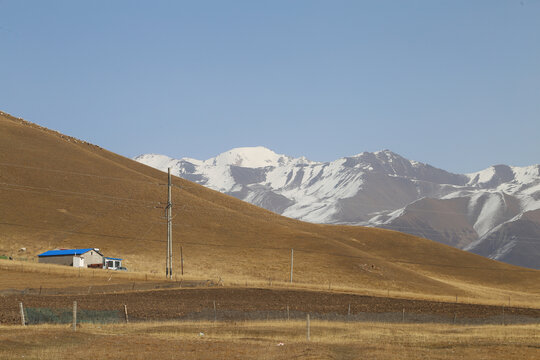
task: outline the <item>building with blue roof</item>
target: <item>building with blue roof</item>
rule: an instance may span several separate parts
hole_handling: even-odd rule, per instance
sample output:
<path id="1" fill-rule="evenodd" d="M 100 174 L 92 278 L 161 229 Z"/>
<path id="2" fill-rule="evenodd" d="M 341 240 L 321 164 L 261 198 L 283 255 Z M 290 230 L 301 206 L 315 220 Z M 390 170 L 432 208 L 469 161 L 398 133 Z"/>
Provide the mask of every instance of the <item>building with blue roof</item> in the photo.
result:
<path id="1" fill-rule="evenodd" d="M 38 262 L 43 263 L 63 265 L 77 267 L 103 267 L 103 254 L 96 248 L 85 248 L 83 249 L 60 249 L 50 250 L 38 255 Z"/>
<path id="2" fill-rule="evenodd" d="M 77 267 L 86 267 L 112 269 L 115 270 L 122 267 L 122 259 L 105 257 L 98 248 L 85 248 L 83 249 L 60 249 L 50 250 L 38 255 L 38 262 L 43 263 L 63 265 Z"/>
<path id="3" fill-rule="evenodd" d="M 91 250 L 94 250 L 93 248 L 88 248 L 86 249 L 62 249 L 50 250 L 38 255 L 38 257 L 42 257 L 61 256 L 68 255 L 77 256 L 81 255 Z M 97 251 L 98 251 L 98 249 L 94 249 Z"/>

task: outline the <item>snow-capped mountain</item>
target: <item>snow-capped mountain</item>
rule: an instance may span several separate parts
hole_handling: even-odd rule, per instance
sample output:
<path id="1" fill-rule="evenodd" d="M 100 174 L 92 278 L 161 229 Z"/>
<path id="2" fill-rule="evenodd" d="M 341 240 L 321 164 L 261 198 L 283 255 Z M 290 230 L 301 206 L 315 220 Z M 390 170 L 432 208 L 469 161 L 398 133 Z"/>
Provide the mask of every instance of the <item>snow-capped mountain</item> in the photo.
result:
<path id="1" fill-rule="evenodd" d="M 250 147 L 233 149 L 205 161 L 187 158 L 175 159 L 162 155 L 148 154 L 137 156 L 135 160 L 163 171 L 170 167 L 173 174 L 198 183 L 283 215 L 310 222 L 375 226 L 397 230 L 421 236 L 502 261 L 527 267 L 540 268 L 540 165 L 521 167 L 497 165 L 472 174 L 455 174 L 415 161 L 408 160 L 388 150 L 371 153 L 366 152 L 329 162 L 318 162 L 281 155 L 263 147 Z"/>

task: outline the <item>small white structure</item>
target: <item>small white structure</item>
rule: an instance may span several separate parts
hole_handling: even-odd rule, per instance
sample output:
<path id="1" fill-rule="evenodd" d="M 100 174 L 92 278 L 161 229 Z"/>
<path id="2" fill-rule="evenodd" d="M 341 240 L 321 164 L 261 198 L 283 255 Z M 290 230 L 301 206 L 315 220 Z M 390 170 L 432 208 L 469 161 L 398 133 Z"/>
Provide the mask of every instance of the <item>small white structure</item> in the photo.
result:
<path id="1" fill-rule="evenodd" d="M 104 264 L 103 268 L 106 269 L 117 270 L 122 267 L 122 260 L 124 260 L 120 258 L 104 257 Z"/>

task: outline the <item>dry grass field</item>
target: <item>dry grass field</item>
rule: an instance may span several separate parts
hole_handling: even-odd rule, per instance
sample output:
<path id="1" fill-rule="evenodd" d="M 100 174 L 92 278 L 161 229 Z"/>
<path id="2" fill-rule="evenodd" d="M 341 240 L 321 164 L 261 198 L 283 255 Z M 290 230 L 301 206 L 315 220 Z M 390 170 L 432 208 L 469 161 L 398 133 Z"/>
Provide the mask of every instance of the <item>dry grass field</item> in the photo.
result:
<path id="1" fill-rule="evenodd" d="M 290 267 L 290 249 L 294 248 L 294 286 L 316 289 L 329 288 L 333 290 L 423 298 L 450 299 L 457 296 L 479 302 L 506 303 L 510 297 L 512 302 L 535 307 L 540 301 L 540 272 L 508 265 L 465 252 L 424 239 L 392 231 L 371 228 L 309 224 L 283 217 L 179 178 L 174 178 L 173 199 L 175 268 L 179 276 L 179 252 L 182 245 L 185 262 L 185 278 L 222 280 L 224 284 L 259 286 L 264 283 L 287 286 Z M 166 242 L 163 203 L 166 199 L 166 174 L 80 140 L 47 129 L 0 112 L 0 254 L 35 262 L 37 253 L 54 248 L 98 247 L 108 256 L 123 257 L 130 272 L 156 277 L 164 273 Z M 10 272 L 5 286 L 34 287 L 48 277 L 39 274 L 39 281 L 22 273 Z M 70 281 L 49 279 L 46 286 L 58 287 Z"/>
<path id="2" fill-rule="evenodd" d="M 307 283 L 279 281 L 268 279 L 259 279 L 236 277 L 222 279 L 218 278 L 205 278 L 203 273 L 200 277 L 191 275 L 175 276 L 173 281 L 165 280 L 162 275 L 148 272 L 124 272 L 95 269 L 74 268 L 64 266 L 20 261 L 0 260 L 0 294 L 26 290 L 30 294 L 36 294 L 39 289 L 43 289 L 43 294 L 54 294 L 58 291 L 68 294 L 87 294 L 92 291 L 97 292 L 115 292 L 125 288 L 148 289 L 165 286 L 176 287 L 186 286 L 191 287 L 195 284 L 216 286 L 234 289 L 238 288 L 243 289 L 253 288 L 275 290 L 294 290 L 312 292 L 330 292 L 338 294 L 345 294 L 371 296 L 385 298 L 424 300 L 451 303 L 457 302 L 462 303 L 513 307 L 540 308 L 540 295 L 524 291 L 501 290 L 481 287 L 473 284 L 467 296 L 456 294 L 438 295 L 370 287 L 369 284 L 356 284 L 352 286 L 345 286 L 339 283 Z"/>
<path id="3" fill-rule="evenodd" d="M 164 277 L 157 274 L 142 272 L 128 272 L 87 268 L 76 268 L 52 264 L 45 264 L 23 261 L 0 260 L 0 290 L 11 289 L 23 290 L 30 288 L 61 288 L 77 286 L 81 287 L 97 285 L 106 285 L 132 283 L 134 281 L 161 282 L 165 281 Z"/>
<path id="4" fill-rule="evenodd" d="M 164 284 L 166 226 L 163 218 L 167 175 L 101 148 L 0 112 L 0 317 L 9 324 L 20 322 L 19 300 L 31 307 L 66 308 L 76 300 L 82 309 L 97 310 L 118 309 L 127 304 L 134 319 L 167 320 L 207 308 L 215 301 L 222 310 L 281 311 L 289 304 L 301 314 L 308 311 L 344 314 L 349 303 L 354 312 L 406 311 L 440 315 L 457 314 L 462 317 L 497 316 L 504 304 L 508 315 L 537 317 L 540 306 L 540 272 L 494 261 L 421 238 L 389 230 L 360 227 L 309 224 L 286 218 L 179 178 L 173 178 L 173 230 L 175 275 L 171 285 L 193 282 L 220 286 L 153 290 Z M 538 325 L 478 326 L 428 324 L 322 322 L 312 321 L 311 341 L 306 342 L 304 321 L 208 322 L 154 322 L 107 325 L 82 324 L 75 333 L 66 325 L 0 326 L 0 357 L 33 359 L 113 357 L 117 359 L 145 359 L 149 357 L 199 359 L 289 358 L 306 359 L 354 359 L 367 357 L 377 359 L 539 359 Z M 130 272 L 70 268 L 36 263 L 38 253 L 55 248 L 83 248 L 98 247 L 107 256 L 122 257 Z M 294 282 L 289 282 L 291 249 L 294 249 Z M 180 275 L 180 248 L 184 256 L 184 276 Z"/>
<path id="5" fill-rule="evenodd" d="M 418 325 L 402 324 L 354 323 L 311 321 L 309 342 L 306 338 L 306 321 L 260 321 L 256 322 L 181 322 L 145 323 L 114 325 L 81 325 L 75 333 L 68 325 L 48 325 L 27 327 L 15 326 L 0 326 L 0 359 L 58 359 L 65 358 L 88 359 L 111 357 L 118 359 L 145 359 L 151 358 L 171 359 L 371 359 L 538 359 L 540 355 L 540 325 L 488 326 L 460 326 L 429 324 Z"/>

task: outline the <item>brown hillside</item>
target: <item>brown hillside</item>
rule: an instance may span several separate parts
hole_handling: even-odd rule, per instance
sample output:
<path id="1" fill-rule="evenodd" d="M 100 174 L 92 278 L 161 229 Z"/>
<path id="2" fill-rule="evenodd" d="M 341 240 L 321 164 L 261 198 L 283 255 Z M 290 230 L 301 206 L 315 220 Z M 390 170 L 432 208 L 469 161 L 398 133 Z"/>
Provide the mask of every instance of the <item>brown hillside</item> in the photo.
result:
<path id="1" fill-rule="evenodd" d="M 294 248 L 294 281 L 299 283 L 355 289 L 402 291 L 422 295 L 467 296 L 488 299 L 506 299 L 508 295 L 535 303 L 540 292 L 540 272 L 503 264 L 424 239 L 393 231 L 369 228 L 309 224 L 283 217 L 179 178 L 174 178 L 173 200 L 175 268 L 179 271 L 179 249 L 183 247 L 186 274 L 207 278 L 221 278 L 226 282 L 240 282 L 258 280 L 287 281 L 289 276 L 290 248 Z M 166 201 L 166 174 L 98 147 L 7 115 L 0 112 L 0 254 L 35 259 L 35 255 L 51 248 L 98 247 L 107 255 L 125 258 L 129 269 L 140 271 L 165 272 L 166 229 L 162 202 Z M 17 251 L 22 247 L 28 248 L 24 254 Z"/>

